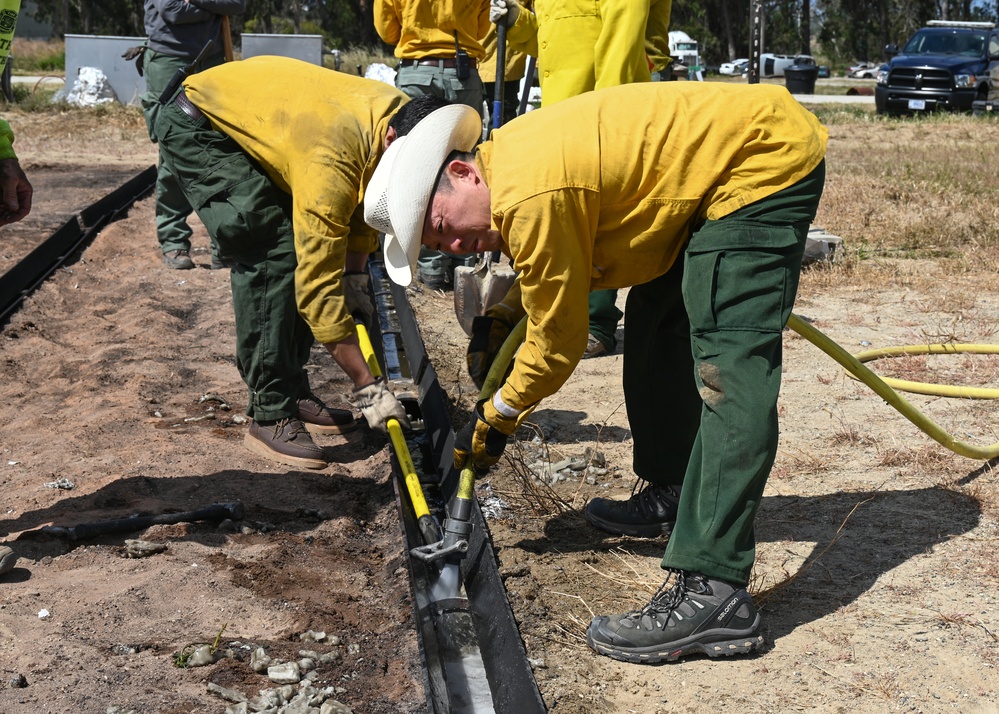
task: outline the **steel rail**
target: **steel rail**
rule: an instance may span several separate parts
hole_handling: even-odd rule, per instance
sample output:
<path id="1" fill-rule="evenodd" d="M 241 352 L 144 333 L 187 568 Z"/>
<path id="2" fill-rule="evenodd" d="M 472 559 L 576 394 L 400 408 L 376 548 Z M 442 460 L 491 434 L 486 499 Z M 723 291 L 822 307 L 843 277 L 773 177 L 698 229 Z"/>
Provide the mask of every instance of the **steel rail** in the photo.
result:
<path id="1" fill-rule="evenodd" d="M 70 218 L 48 238 L 10 270 L 0 276 L 0 325 L 4 324 L 11 314 L 20 307 L 24 299 L 37 289 L 52 273 L 71 260 L 80 251 L 89 246 L 96 235 L 109 223 L 117 219 L 137 201 L 152 192 L 156 178 L 156 166 L 151 166 L 141 172 L 117 189 Z"/>

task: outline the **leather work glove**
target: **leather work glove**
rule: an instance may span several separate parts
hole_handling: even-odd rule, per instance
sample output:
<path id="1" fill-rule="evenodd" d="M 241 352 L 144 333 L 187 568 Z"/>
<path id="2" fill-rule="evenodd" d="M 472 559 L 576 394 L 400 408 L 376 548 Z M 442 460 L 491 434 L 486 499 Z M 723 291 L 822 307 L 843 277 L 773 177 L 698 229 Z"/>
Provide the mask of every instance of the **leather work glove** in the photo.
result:
<path id="1" fill-rule="evenodd" d="M 146 45 L 137 46 L 128 48 L 121 57 L 127 61 L 136 61 L 136 70 L 140 77 L 144 75 L 144 54 L 147 49 Z"/>
<path id="2" fill-rule="evenodd" d="M 483 412 L 483 402 L 479 402 L 475 410 L 476 419 L 472 420 L 461 429 L 456 436 L 454 444 L 454 458 L 455 468 L 460 470 L 466 466 L 471 457 L 471 465 L 479 472 L 484 472 L 498 462 L 506 446 L 509 436 L 491 425 L 486 421 Z"/>
<path id="3" fill-rule="evenodd" d="M 342 281 L 344 299 L 348 310 L 352 316 L 358 317 L 368 326 L 375 324 L 376 312 L 374 301 L 369 289 L 369 279 L 366 273 L 353 272 L 344 274 Z"/>
<path id="4" fill-rule="evenodd" d="M 508 28 L 513 26 L 519 16 L 521 8 L 517 0 L 490 0 L 490 13 L 489 18 L 492 23 L 497 24 L 503 22 Z"/>
<path id="5" fill-rule="evenodd" d="M 514 326 L 499 318 L 487 315 L 473 317 L 471 337 L 467 351 L 466 358 L 469 374 L 478 388 L 482 389 L 490 368 L 498 353 Z"/>
<path id="6" fill-rule="evenodd" d="M 402 428 L 409 429 L 410 425 L 409 419 L 402 405 L 389 389 L 384 379 L 380 377 L 373 383 L 353 390 L 354 399 L 357 406 L 371 428 L 384 433 L 388 432 L 387 421 L 392 418 L 397 420 Z"/>

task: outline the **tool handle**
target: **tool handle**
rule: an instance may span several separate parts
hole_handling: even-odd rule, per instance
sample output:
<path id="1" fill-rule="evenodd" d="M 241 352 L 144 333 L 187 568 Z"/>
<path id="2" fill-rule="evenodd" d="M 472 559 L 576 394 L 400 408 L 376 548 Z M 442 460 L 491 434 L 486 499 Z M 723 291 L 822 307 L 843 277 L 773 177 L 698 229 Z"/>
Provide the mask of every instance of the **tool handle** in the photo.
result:
<path id="1" fill-rule="evenodd" d="M 494 86 L 494 96 L 492 116 L 492 128 L 497 129 L 502 125 L 503 120 L 506 48 L 506 36 L 507 28 L 505 22 L 505 18 L 501 18 L 496 27 L 497 40 L 496 61 L 496 78 Z"/>
<path id="2" fill-rule="evenodd" d="M 188 522 L 205 521 L 221 521 L 228 518 L 239 520 L 244 516 L 243 503 L 238 502 L 215 504 L 195 511 L 145 516 L 134 516 L 101 522 L 79 525 L 63 529 L 52 528 L 49 532 L 59 534 L 72 540 L 83 540 L 99 536 L 130 532 L 144 529 L 154 525 L 165 525 Z"/>
<path id="3" fill-rule="evenodd" d="M 229 16 L 223 14 L 221 22 L 221 27 L 220 32 L 224 50 L 225 61 L 229 62 L 234 60 L 234 54 L 231 33 Z"/>

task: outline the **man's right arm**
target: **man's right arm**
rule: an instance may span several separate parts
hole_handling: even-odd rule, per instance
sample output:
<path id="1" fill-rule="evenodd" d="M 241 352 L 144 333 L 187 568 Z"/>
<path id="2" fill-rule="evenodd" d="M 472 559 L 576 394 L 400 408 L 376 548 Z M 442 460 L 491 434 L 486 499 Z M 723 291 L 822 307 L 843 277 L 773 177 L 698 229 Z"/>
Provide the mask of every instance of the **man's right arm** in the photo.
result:
<path id="1" fill-rule="evenodd" d="M 394 46 L 398 45 L 401 39 L 401 20 L 397 9 L 393 0 L 375 0 L 373 8 L 374 24 L 377 32 L 383 41 L 388 44 Z"/>

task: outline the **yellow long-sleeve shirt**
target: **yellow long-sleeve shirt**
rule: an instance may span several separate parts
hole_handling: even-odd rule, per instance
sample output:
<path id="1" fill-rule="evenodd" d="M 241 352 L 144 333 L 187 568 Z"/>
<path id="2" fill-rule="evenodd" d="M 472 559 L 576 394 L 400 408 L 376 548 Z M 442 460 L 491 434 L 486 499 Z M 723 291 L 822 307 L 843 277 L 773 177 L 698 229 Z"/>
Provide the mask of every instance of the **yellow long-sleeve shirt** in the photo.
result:
<path id="1" fill-rule="evenodd" d="M 668 35 L 671 12 L 672 0 L 651 0 L 649 8 L 644 40 L 646 53 L 651 71 L 662 72 L 671 60 Z"/>
<path id="2" fill-rule="evenodd" d="M 535 0 L 535 14 L 521 10 L 513 27 L 509 28 L 507 37 L 510 47 L 538 58 L 542 103 L 544 107 L 588 91 L 628 83 L 650 81 L 651 77 L 644 46 L 650 0 L 605 0 L 581 3 L 568 0 Z"/>
<path id="3" fill-rule="evenodd" d="M 409 99 L 389 85 L 291 59 L 267 56 L 227 63 L 208 72 L 193 75 L 183 82 L 189 99 L 205 114 L 214 128 L 226 134 L 261 165 L 271 179 L 292 197 L 295 246 L 298 260 L 295 282 L 299 311 L 319 342 L 341 342 L 356 329 L 343 300 L 341 282 L 346 252 L 358 245 L 377 246 L 376 233 L 363 222 L 362 194 L 381 155 L 389 117 Z"/>
<path id="4" fill-rule="evenodd" d="M 625 85 L 587 93 L 525 116 L 498 129 L 477 150 L 477 161 L 490 190 L 493 227 L 500 231 L 516 271 L 529 321 L 526 340 L 500 393 L 507 420 L 557 391 L 575 368 L 586 347 L 589 320 L 587 295 L 591 290 L 639 285 L 664 274 L 679 255 L 696 221 L 721 218 L 805 178 L 823 160 L 828 131 L 781 86 L 668 82 Z M 486 419 L 497 417 L 492 403 L 486 405 Z"/>
<path id="5" fill-rule="evenodd" d="M 489 28 L 489 0 L 375 0 L 373 8 L 375 28 L 382 40 L 388 44 L 395 46 L 394 55 L 401 59 L 418 59 L 431 56 L 455 56 L 455 31 L 460 45 L 472 58 L 478 60 L 484 57 L 483 39 Z"/>
<path id="6" fill-rule="evenodd" d="M 488 31 L 482 41 L 484 49 L 484 56 L 478 67 L 480 76 L 485 83 L 495 81 L 497 72 L 497 54 L 498 38 L 495 24 L 490 23 Z M 507 45 L 505 49 L 504 76 L 504 82 L 519 80 L 525 75 L 527 60 L 527 54 L 521 50 L 517 50 Z M 533 4 L 530 0 L 525 0 L 521 4 L 526 11 L 532 8 Z M 493 97 L 486 97 L 488 101 Z"/>

